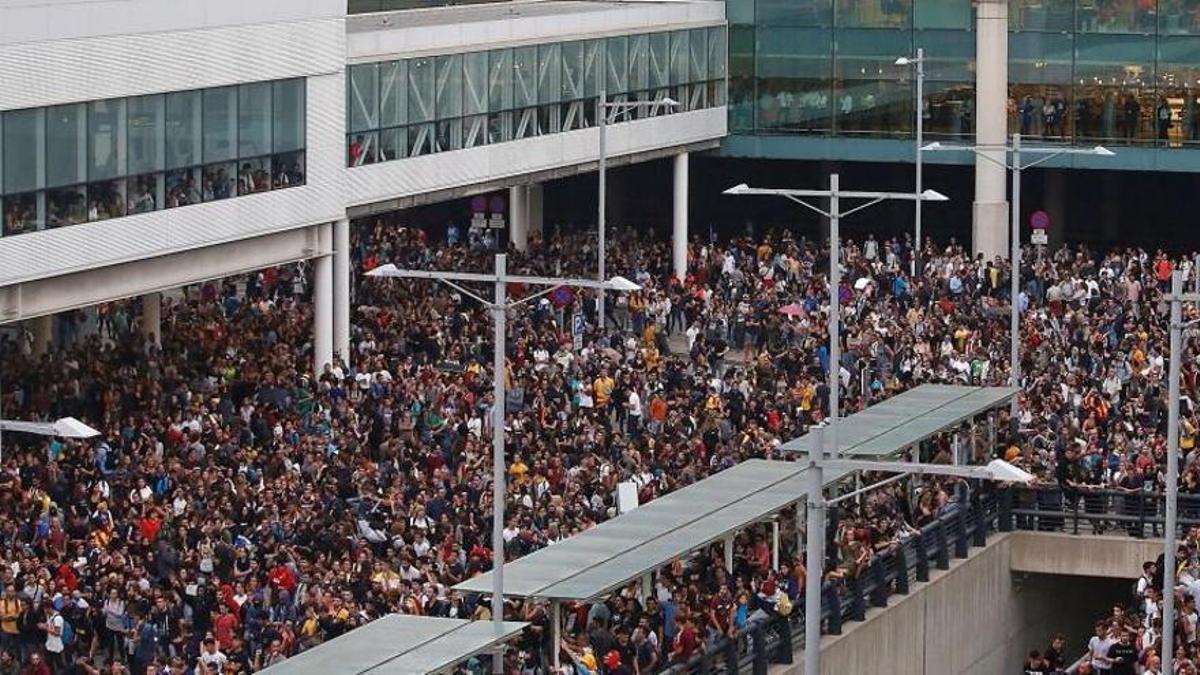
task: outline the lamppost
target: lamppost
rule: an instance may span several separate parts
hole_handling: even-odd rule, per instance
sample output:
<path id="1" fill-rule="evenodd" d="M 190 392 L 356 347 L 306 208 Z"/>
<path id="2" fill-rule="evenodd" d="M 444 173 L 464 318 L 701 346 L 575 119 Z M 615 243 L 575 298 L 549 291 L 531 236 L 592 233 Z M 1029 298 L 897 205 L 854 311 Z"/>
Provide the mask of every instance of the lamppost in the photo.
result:
<path id="1" fill-rule="evenodd" d="M 400 269 L 390 263 L 382 265 L 366 273 L 368 277 L 389 278 L 427 279 L 438 281 L 479 302 L 491 311 L 493 318 L 493 513 L 492 542 L 493 566 L 492 619 L 499 631 L 503 625 L 503 572 L 504 558 L 503 535 L 506 492 L 505 487 L 505 463 L 504 429 L 506 395 L 505 389 L 506 312 L 510 309 L 545 295 L 562 286 L 570 286 L 620 291 L 639 291 L 640 286 L 620 276 L 608 280 L 568 279 L 514 275 L 507 274 L 506 255 L 498 253 L 495 257 L 495 267 L 493 274 Z M 507 284 L 547 287 L 543 290 L 511 303 L 507 297 Z M 494 285 L 494 299 L 490 301 L 463 286 L 460 282 L 482 282 Z M 495 674 L 503 673 L 502 653 L 494 656 L 493 666 Z"/>
<path id="2" fill-rule="evenodd" d="M 1020 215 L 1021 211 L 1020 190 L 1022 171 L 1039 165 L 1061 155 L 1115 156 L 1113 152 L 1100 145 L 1089 148 L 1055 147 L 1021 147 L 1021 134 L 1013 133 L 1011 146 L 1004 148 L 1012 157 L 1010 161 L 999 160 L 991 155 L 998 149 L 992 146 L 975 146 L 943 145 L 937 142 L 923 146 L 920 150 L 929 152 L 962 151 L 971 152 L 988 161 L 1010 170 L 1012 175 L 1012 203 L 1010 207 L 1011 222 L 1010 243 L 1010 275 L 1011 279 L 1010 300 L 1010 386 L 1020 388 L 1019 318 L 1020 268 Z M 1018 419 L 1019 395 L 1012 398 L 1010 410 L 1011 425 Z M 1026 164 L 1021 163 L 1021 153 L 1040 155 L 1038 159 Z"/>
<path id="3" fill-rule="evenodd" d="M 828 376 L 829 398 L 829 425 L 834 456 L 838 454 L 836 422 L 838 418 L 840 377 L 840 307 L 839 303 L 840 269 L 839 257 L 840 247 L 839 223 L 842 218 L 884 201 L 892 200 L 947 201 L 948 197 L 933 190 L 915 193 L 844 191 L 840 189 L 839 175 L 834 173 L 830 175 L 830 188 L 825 190 L 779 189 L 753 188 L 741 183 L 724 191 L 725 195 L 763 195 L 784 197 L 829 219 L 830 225 L 830 276 L 829 361 Z M 865 202 L 843 211 L 840 202 L 843 198 L 853 200 L 865 200 Z M 807 200 L 815 198 L 828 198 L 830 203 L 828 211 Z"/>
<path id="4" fill-rule="evenodd" d="M 923 95 L 925 71 L 924 66 L 925 59 L 923 48 L 917 48 L 915 57 L 902 56 L 896 59 L 895 65 L 900 66 L 914 65 L 916 70 L 915 154 L 915 194 L 922 193 L 923 175 L 922 154 L 921 149 L 923 145 L 923 110 L 924 104 Z M 922 200 L 914 199 L 915 217 L 915 237 L 913 255 L 910 274 L 916 277 L 922 244 Z"/>
<path id="5" fill-rule="evenodd" d="M 607 101 L 607 93 L 604 85 L 604 73 L 602 69 L 599 78 L 601 87 L 597 103 L 597 122 L 599 134 L 598 185 L 598 261 L 597 280 L 602 282 L 606 277 L 606 223 L 607 119 L 610 113 L 614 116 L 625 112 L 643 107 L 653 108 L 660 106 L 672 109 L 682 106 L 679 102 L 667 97 L 651 101 Z M 605 293 L 602 288 L 598 297 L 597 311 L 599 326 L 602 333 L 606 328 Z M 604 59 L 597 57 L 602 64 Z"/>
<path id="6" fill-rule="evenodd" d="M 823 577 L 825 532 L 824 471 L 873 471 L 950 476 L 1005 482 L 1029 483 L 1035 479 L 1033 475 L 1003 460 L 997 459 L 981 466 L 930 464 L 913 462 L 879 461 L 840 459 L 834 454 L 826 455 L 824 439 L 824 427 L 818 427 L 814 453 L 809 456 L 807 499 L 807 526 L 805 612 L 804 675 L 820 675 L 821 595 Z"/>
<path id="7" fill-rule="evenodd" d="M 1184 274 L 1180 271 L 1175 271 L 1172 276 L 1172 288 L 1168 298 L 1170 302 L 1169 329 L 1167 472 L 1166 481 L 1166 508 L 1164 530 L 1164 564 L 1161 673 L 1173 673 L 1175 601 L 1177 531 L 1177 516 L 1179 432 L 1181 353 L 1182 330 L 1187 324 L 1182 323 L 1182 302 L 1200 302 L 1200 292 L 1184 293 Z"/>

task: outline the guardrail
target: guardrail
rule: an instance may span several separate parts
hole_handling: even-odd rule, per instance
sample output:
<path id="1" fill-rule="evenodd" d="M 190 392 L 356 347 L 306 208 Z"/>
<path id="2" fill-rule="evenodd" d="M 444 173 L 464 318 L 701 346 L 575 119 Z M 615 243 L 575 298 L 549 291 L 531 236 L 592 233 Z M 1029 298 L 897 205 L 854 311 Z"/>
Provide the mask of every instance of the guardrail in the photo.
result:
<path id="1" fill-rule="evenodd" d="M 1011 488 L 1001 493 L 1001 520 L 1011 519 L 1011 527 L 1016 529 L 1077 534 L 1124 533 L 1137 538 L 1162 536 L 1165 522 L 1165 497 L 1164 493 L 1141 490 L 1128 491 L 1107 489 L 1063 488 L 1056 484 L 1024 488 Z M 1200 494 L 1182 494 L 1178 496 L 1178 524 L 1183 529 L 1200 525 Z"/>

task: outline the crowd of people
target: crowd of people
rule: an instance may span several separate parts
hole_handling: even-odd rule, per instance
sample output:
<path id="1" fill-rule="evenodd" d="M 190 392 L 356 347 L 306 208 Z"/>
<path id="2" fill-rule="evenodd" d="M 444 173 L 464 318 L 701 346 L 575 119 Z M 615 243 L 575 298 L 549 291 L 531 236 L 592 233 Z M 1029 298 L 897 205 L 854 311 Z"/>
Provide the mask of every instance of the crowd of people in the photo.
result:
<path id="1" fill-rule="evenodd" d="M 73 415 L 103 431 L 101 439 L 81 443 L 6 436 L 0 482 L 0 621 L 0 673 L 240 673 L 267 667 L 389 612 L 488 619 L 486 598 L 460 595 L 451 586 L 490 567 L 491 328 L 485 310 L 457 291 L 424 281 L 370 280 L 360 273 L 388 261 L 403 267 L 490 269 L 491 242 L 382 223 L 357 227 L 352 352 L 313 372 L 308 270 L 299 264 L 205 285 L 164 301 L 161 336 L 139 332 L 136 304 L 116 303 L 104 308 L 99 325 L 58 331 L 74 337 L 45 350 L 27 335 L 0 338 L 5 416 L 31 420 Z M 838 299 L 845 320 L 843 362 L 830 365 L 826 342 L 828 258 L 821 248 L 782 236 L 691 245 L 687 278 L 671 278 L 669 244 L 627 233 L 609 245 L 609 268 L 638 282 L 642 291 L 609 296 L 609 325 L 596 326 L 594 297 L 562 288 L 509 314 L 505 555 L 517 558 L 614 516 L 616 483 L 634 480 L 642 503 L 751 457 L 782 458 L 777 446 L 825 419 L 828 368 L 837 367 L 845 415 L 921 382 L 1004 384 L 1008 376 L 1008 272 L 1005 263 L 974 258 L 956 243 L 922 247 L 920 274 L 910 275 L 911 243 L 900 240 L 846 242 Z M 1028 266 L 1023 275 L 1023 388 L 1019 420 L 1001 420 L 1000 453 L 1051 483 L 1124 485 L 1135 475 L 1153 487 L 1164 456 L 1165 411 L 1161 386 L 1166 323 L 1157 302 L 1174 262 L 1157 252 L 1062 249 Z M 654 672 L 737 630 L 755 612 L 787 614 L 804 584 L 803 553 L 786 544 L 774 569 L 766 532 L 752 528 L 740 535 L 734 572 L 726 574 L 715 549 L 662 571 L 650 595 L 626 588 L 603 603 L 568 608 L 564 659 L 592 672 Z M 954 487 L 934 481 L 879 490 L 843 514 L 825 575 L 850 576 L 956 501 Z M 509 270 L 542 275 L 591 275 L 596 254 L 592 237 L 554 237 L 510 256 Z M 549 668 L 548 608 L 512 601 L 505 613 L 533 624 L 507 656 L 512 671 Z M 923 459 L 949 462 L 949 436 L 924 444 Z M 581 344 L 575 345 L 571 318 L 578 312 L 590 321 Z M 985 439 L 970 437 L 969 452 L 981 459 L 996 451 Z M 1195 401 L 1198 369 L 1188 363 L 1184 390 Z"/>

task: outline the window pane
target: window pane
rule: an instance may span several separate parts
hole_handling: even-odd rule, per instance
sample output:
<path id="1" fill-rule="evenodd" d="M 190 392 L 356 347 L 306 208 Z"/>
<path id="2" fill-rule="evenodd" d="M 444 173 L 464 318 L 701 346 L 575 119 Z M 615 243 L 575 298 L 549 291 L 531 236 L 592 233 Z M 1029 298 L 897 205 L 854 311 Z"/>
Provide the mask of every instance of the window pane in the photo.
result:
<path id="1" fill-rule="evenodd" d="M 842 131 L 860 132 L 909 133 L 913 125 L 913 92 L 909 81 L 896 78 L 894 62 L 897 54 L 909 54 L 912 48 L 910 34 L 906 31 L 860 29 L 838 30 L 838 54 L 835 63 L 835 128 Z"/>
<path id="2" fill-rule="evenodd" d="M 559 44 L 546 44 L 538 46 L 538 99 L 540 103 L 558 103 L 561 99 L 561 92 L 562 66 Z"/>
<path id="3" fill-rule="evenodd" d="M 954 29 L 970 29 L 973 25 L 973 3 L 960 0 L 917 0 L 914 18 L 915 28 Z"/>
<path id="4" fill-rule="evenodd" d="M 223 87 L 203 90 L 203 154 L 205 163 L 227 160 L 236 158 L 237 142 L 237 87 Z"/>
<path id="5" fill-rule="evenodd" d="M 838 0 L 836 15 L 837 25 L 851 27 L 882 27 L 905 28 L 910 27 L 912 12 L 912 0 Z"/>
<path id="6" fill-rule="evenodd" d="M 689 80 L 689 70 L 688 66 L 689 52 L 689 31 L 672 31 L 670 35 L 670 58 L 671 84 L 686 84 Z"/>
<path id="7" fill-rule="evenodd" d="M 584 97 L 583 89 L 584 81 L 584 42 L 568 42 L 563 44 L 561 48 L 562 68 L 561 96 L 562 100 L 578 100 Z"/>
<path id="8" fill-rule="evenodd" d="M 916 46 L 925 48 L 925 72 L 927 81 L 966 81 L 974 78 L 975 32 L 956 30 L 916 30 L 914 35 Z M 908 73 L 915 76 L 915 68 L 910 66 L 901 67 L 895 66 L 893 58 L 892 72 Z"/>
<path id="9" fill-rule="evenodd" d="M 380 94 L 380 125 L 385 128 L 403 125 L 407 120 L 407 95 L 408 91 L 407 80 L 407 61 L 393 61 L 380 64 L 379 74 L 380 80 L 379 88 Z"/>
<path id="10" fill-rule="evenodd" d="M 240 84 L 238 99 L 238 123 L 239 157 L 244 158 L 260 157 L 271 154 L 272 148 L 271 132 L 273 115 L 272 108 L 272 88 L 270 83 Z"/>
<path id="11" fill-rule="evenodd" d="M 1159 2 L 1158 13 L 1158 29 L 1160 34 L 1200 34 L 1200 0 L 1171 0 Z"/>
<path id="12" fill-rule="evenodd" d="M 164 96 L 159 95 L 132 97 L 127 100 L 127 139 L 129 174 L 139 174 L 159 171 L 164 168 Z"/>
<path id="13" fill-rule="evenodd" d="M 513 49 L 514 66 L 514 103 L 516 107 L 524 107 L 536 105 L 537 97 L 536 75 L 537 59 L 537 49 L 535 45 L 528 47 L 521 47 Z"/>
<path id="14" fill-rule="evenodd" d="M 1078 35 L 1076 39 L 1075 94 L 1077 113 L 1080 118 L 1075 136 L 1090 139 L 1150 139 L 1154 137 L 1152 119 L 1158 103 L 1154 94 L 1154 41 L 1135 35 L 1120 36 Z"/>
<path id="15" fill-rule="evenodd" d="M 726 5 L 726 18 L 730 24 L 755 24 L 755 6 L 757 4 L 761 22 L 763 13 L 763 5 L 770 0 L 759 0 L 756 4 L 755 0 L 727 0 Z"/>
<path id="16" fill-rule="evenodd" d="M 87 222 L 86 186 L 80 185 L 67 187 L 53 188 L 46 190 L 47 216 L 46 224 L 48 228 L 55 228 Z"/>
<path id="17" fill-rule="evenodd" d="M 125 99 L 112 99 L 112 100 L 92 102 L 89 107 L 89 132 L 88 136 L 89 168 L 89 180 L 106 180 L 126 175 L 125 148 Z"/>
<path id="18" fill-rule="evenodd" d="M 1157 72 L 1160 100 L 1155 117 L 1157 139 L 1191 143 L 1200 141 L 1200 102 L 1196 88 L 1200 83 L 1200 37 L 1173 35 L 1159 37 Z"/>
<path id="19" fill-rule="evenodd" d="M 273 83 L 273 148 L 275 152 L 289 152 L 305 148 L 306 140 L 306 81 L 302 79 L 291 79 Z"/>
<path id="20" fill-rule="evenodd" d="M 691 29 L 689 37 L 690 61 L 689 59 L 689 78 L 691 82 L 701 82 L 708 79 L 708 29 Z"/>
<path id="21" fill-rule="evenodd" d="M 600 88 L 600 77 L 603 73 L 605 54 L 605 40 L 601 39 L 585 40 L 584 73 L 584 81 L 585 95 L 590 98 L 598 96 Z"/>
<path id="22" fill-rule="evenodd" d="M 436 113 L 439 119 L 458 118 L 462 113 L 462 54 L 436 57 L 437 84 Z"/>
<path id="23" fill-rule="evenodd" d="M 649 34 L 630 36 L 629 47 L 629 91 L 640 92 L 649 88 Z"/>
<path id="24" fill-rule="evenodd" d="M 434 59 L 427 57 L 408 60 L 409 79 L 408 98 L 408 122 L 414 122 L 433 121 L 435 112 L 434 107 L 435 76 Z"/>
<path id="25" fill-rule="evenodd" d="M 621 36 L 607 39 L 606 50 L 607 54 L 606 61 L 606 92 L 610 100 L 620 95 L 628 93 L 628 64 L 627 60 L 628 38 Z"/>
<path id="26" fill-rule="evenodd" d="M 831 31 L 823 28 L 793 28 L 770 27 L 758 29 L 758 49 L 756 70 L 758 90 L 756 105 L 759 128 L 776 131 L 815 131 L 832 129 L 831 95 L 832 53 Z M 753 111 L 747 110 L 750 102 L 743 100 L 733 102 L 744 129 L 753 120 Z"/>
<path id="27" fill-rule="evenodd" d="M 1075 0 L 1009 0 L 1009 26 L 1011 30 L 1032 31 L 1064 32 L 1073 31 L 1074 23 Z"/>
<path id="28" fill-rule="evenodd" d="M 833 21 L 832 0 L 758 0 L 756 4 L 757 17 L 752 13 L 756 10 L 751 10 L 750 21 L 736 21 L 731 17 L 729 23 L 755 23 L 761 26 L 831 26 Z"/>
<path id="29" fill-rule="evenodd" d="M 463 54 L 463 114 L 474 114 L 483 113 L 488 110 L 488 52 L 481 51 Z"/>
<path id="30" fill-rule="evenodd" d="M 512 74 L 512 49 L 501 49 L 488 51 L 489 66 L 488 107 L 492 112 L 512 109 L 513 103 Z"/>
<path id="31" fill-rule="evenodd" d="M 1130 0 L 1079 0 L 1076 17 L 1079 32 L 1096 33 L 1150 33 L 1154 31 L 1156 20 L 1156 3 Z"/>
<path id="32" fill-rule="evenodd" d="M 44 192 L 42 193 L 29 193 L 18 195 L 8 194 L 3 201 L 3 236 L 12 236 L 42 229 L 43 221 L 39 214 L 40 209 L 44 209 L 44 206 L 39 206 L 39 199 L 44 199 Z"/>
<path id="33" fill-rule="evenodd" d="M 347 108 L 350 131 L 358 131 L 378 128 L 379 115 L 378 94 L 378 83 L 379 73 L 378 64 L 350 65 L 347 80 Z"/>
<path id="34" fill-rule="evenodd" d="M 199 164 L 201 160 L 201 91 L 188 91 L 166 95 L 166 163 L 168 169 L 180 168 Z"/>
<path id="35" fill-rule="evenodd" d="M 86 104 L 72 104 L 47 108 L 45 113 L 46 135 L 46 186 L 53 187 L 83 183 L 87 180 L 86 148 L 87 144 L 87 112 Z"/>
<path id="36" fill-rule="evenodd" d="M 724 79 L 726 75 L 726 61 L 727 53 L 725 27 L 709 28 L 709 77 L 712 79 Z"/>
<path id="37" fill-rule="evenodd" d="M 1043 32 L 1009 33 L 1009 82 L 1020 83 L 1070 83 L 1072 79 L 1074 40 L 1071 33 L 1062 34 Z"/>

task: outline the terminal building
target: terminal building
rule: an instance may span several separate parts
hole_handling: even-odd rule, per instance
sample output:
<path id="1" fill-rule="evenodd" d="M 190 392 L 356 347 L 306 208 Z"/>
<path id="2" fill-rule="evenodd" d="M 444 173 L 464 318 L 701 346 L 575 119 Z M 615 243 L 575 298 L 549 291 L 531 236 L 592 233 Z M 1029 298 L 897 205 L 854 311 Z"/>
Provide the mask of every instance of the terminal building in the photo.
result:
<path id="1" fill-rule="evenodd" d="M 819 237 L 817 220 L 765 200 L 723 200 L 719 191 L 739 181 L 774 187 L 820 187 L 837 168 L 847 189 L 912 190 L 916 87 L 913 68 L 894 61 L 925 50 L 923 118 L 926 140 L 1001 145 L 1009 132 L 1021 132 L 1030 144 L 1106 145 L 1115 157 L 1063 156 L 1030 173 L 1024 210 L 1048 213 L 1052 240 L 1115 241 L 1156 217 L 1159 233 L 1186 232 L 1178 208 L 1195 187 L 1200 155 L 1200 0 L 661 0 L 657 1 L 521 0 L 467 4 L 405 0 L 211 0 L 205 3 L 167 3 L 160 0 L 28 0 L 0 5 L 0 324 L 23 322 L 42 346 L 54 337 L 54 314 L 121 298 L 143 298 L 143 327 L 157 333 L 160 293 L 184 285 L 305 259 L 314 267 L 314 350 L 319 363 L 350 351 L 350 228 L 398 213 L 416 223 L 484 218 L 520 249 L 552 227 L 595 227 L 600 100 L 604 100 L 611 223 L 655 226 L 672 239 L 676 270 L 686 265 L 686 242 L 722 227 L 781 226 Z M 1007 250 L 1006 172 L 966 153 L 928 154 L 925 185 L 951 196 L 949 205 L 926 208 L 927 233 L 956 235 L 989 257 Z M 907 234 L 913 226 L 911 210 L 887 207 L 845 225 L 847 233 Z"/>

